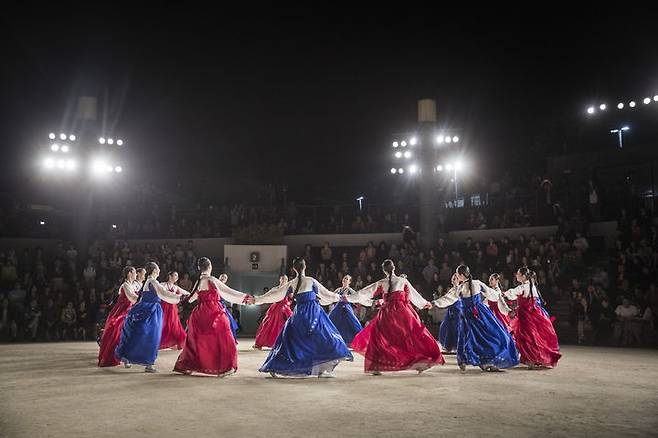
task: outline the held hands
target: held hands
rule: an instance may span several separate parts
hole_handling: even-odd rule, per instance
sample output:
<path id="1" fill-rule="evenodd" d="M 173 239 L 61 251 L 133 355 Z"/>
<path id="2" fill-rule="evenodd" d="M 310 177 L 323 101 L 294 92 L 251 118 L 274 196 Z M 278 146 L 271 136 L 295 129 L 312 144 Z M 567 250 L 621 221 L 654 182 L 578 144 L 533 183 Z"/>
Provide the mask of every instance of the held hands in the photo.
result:
<path id="1" fill-rule="evenodd" d="M 255 304 L 255 298 L 253 295 L 247 294 L 244 299 L 243 303 L 246 304 Z"/>
<path id="2" fill-rule="evenodd" d="M 433 306 L 432 302 L 428 302 L 423 306 L 423 310 L 424 309 L 428 310 L 432 308 Z"/>

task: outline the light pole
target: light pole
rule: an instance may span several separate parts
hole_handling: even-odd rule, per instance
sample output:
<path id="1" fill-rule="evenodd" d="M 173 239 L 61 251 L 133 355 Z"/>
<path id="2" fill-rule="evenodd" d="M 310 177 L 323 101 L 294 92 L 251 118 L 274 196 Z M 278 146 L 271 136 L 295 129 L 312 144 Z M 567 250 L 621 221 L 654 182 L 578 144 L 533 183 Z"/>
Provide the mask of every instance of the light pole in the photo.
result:
<path id="1" fill-rule="evenodd" d="M 618 138 L 618 140 L 619 148 L 623 148 L 623 133 L 628 130 L 631 129 L 627 126 L 623 126 L 623 127 L 615 129 L 610 130 L 611 135 L 612 134 L 617 134 Z"/>
<path id="2" fill-rule="evenodd" d="M 414 133 L 398 134 L 392 143 L 394 164 L 390 169 L 391 175 L 409 175 L 409 178 L 417 178 L 419 190 L 419 206 L 420 238 L 424 247 L 429 248 L 435 240 L 435 236 L 438 222 L 437 217 L 438 209 L 443 207 L 444 203 L 439 197 L 438 184 L 435 164 L 438 159 L 444 159 L 447 154 L 452 154 L 460 140 L 459 136 L 437 129 L 437 123 L 436 102 L 431 99 L 418 100 L 418 124 Z"/>

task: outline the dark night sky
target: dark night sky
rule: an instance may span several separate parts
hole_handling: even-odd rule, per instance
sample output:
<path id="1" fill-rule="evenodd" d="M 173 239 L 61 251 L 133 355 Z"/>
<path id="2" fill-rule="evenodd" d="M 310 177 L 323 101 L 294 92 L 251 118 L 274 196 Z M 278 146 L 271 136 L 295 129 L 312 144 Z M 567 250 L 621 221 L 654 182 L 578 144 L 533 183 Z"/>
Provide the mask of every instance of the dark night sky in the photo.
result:
<path id="1" fill-rule="evenodd" d="M 522 17 L 509 10 L 473 12 L 420 10 L 368 11 L 329 9 L 277 11 L 180 14 L 167 18 L 126 18 L 117 13 L 80 16 L 4 17 L 2 101 L 5 178 L 17 182 L 39 139 L 62 124 L 69 100 L 79 95 L 109 91 L 110 118 L 128 142 L 130 158 L 149 174 L 166 170 L 183 177 L 196 166 L 205 170 L 214 184 L 230 184 L 228 178 L 238 176 L 263 181 L 295 183 L 302 181 L 309 197 L 323 192 L 328 183 L 344 191 L 348 199 L 364 185 L 386 178 L 391 134 L 413 127 L 418 98 L 437 98 L 441 125 L 463 129 L 469 140 L 467 147 L 479 166 L 504 165 L 499 156 L 522 153 L 547 120 L 578 124 L 583 107 L 593 100 L 658 93 L 658 41 L 656 27 L 641 16 L 604 15 L 601 11 L 550 10 Z"/>

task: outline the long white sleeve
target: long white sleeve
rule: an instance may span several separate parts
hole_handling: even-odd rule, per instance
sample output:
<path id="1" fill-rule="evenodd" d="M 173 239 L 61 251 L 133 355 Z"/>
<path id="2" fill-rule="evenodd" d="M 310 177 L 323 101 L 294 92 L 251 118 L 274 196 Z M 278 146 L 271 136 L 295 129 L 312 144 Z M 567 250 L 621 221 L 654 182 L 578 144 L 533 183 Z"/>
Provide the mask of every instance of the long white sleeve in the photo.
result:
<path id="1" fill-rule="evenodd" d="M 496 287 L 496 289 L 492 289 L 498 294 L 498 297 L 494 300 L 490 299 L 493 295 L 491 294 L 486 298 L 490 301 L 496 301 L 496 305 L 498 306 L 498 310 L 504 315 L 507 315 L 512 311 L 507 304 L 503 295 L 503 292 L 499 289 L 501 288 Z"/>
<path id="2" fill-rule="evenodd" d="M 472 280 L 473 288 L 474 293 L 479 290 L 484 296 L 487 300 L 494 301 L 498 301 L 500 297 L 500 293 L 497 290 L 490 287 L 484 283 L 478 280 Z"/>
<path id="3" fill-rule="evenodd" d="M 221 282 L 217 279 L 213 277 L 209 277 L 207 281 L 210 281 L 219 289 L 222 299 L 234 304 L 244 304 L 247 294 L 233 289 L 229 287 L 225 284 Z"/>
<path id="4" fill-rule="evenodd" d="M 506 298 L 510 300 L 515 300 L 521 295 L 525 295 L 525 292 L 527 288 L 528 290 L 528 285 L 526 282 L 515 287 L 504 292 L 503 292 Z"/>
<path id="5" fill-rule="evenodd" d="M 134 287 L 132 284 L 124 283 L 123 283 L 120 289 L 120 293 L 123 292 L 124 294 L 131 303 L 134 304 L 138 301 L 139 296 Z"/>
<path id="6" fill-rule="evenodd" d="M 340 300 L 340 294 L 336 293 L 329 290 L 316 280 L 314 279 L 314 283 L 317 289 L 320 302 L 321 305 L 328 305 L 336 302 Z"/>
<path id="7" fill-rule="evenodd" d="M 179 295 L 189 295 L 190 293 L 184 289 L 175 284 L 171 285 L 166 282 L 162 282 L 162 286 L 175 293 Z"/>
<path id="8" fill-rule="evenodd" d="M 265 293 L 261 295 L 255 297 L 255 304 L 263 304 L 279 302 L 281 300 L 286 296 L 288 289 L 292 287 L 296 279 L 294 279 L 282 285 L 272 288 Z"/>
<path id="9" fill-rule="evenodd" d="M 170 291 L 166 288 L 161 285 L 157 280 L 151 279 L 147 279 L 145 284 L 144 289 L 148 288 L 152 285 L 160 299 L 168 303 L 173 304 L 177 304 L 180 300 L 180 296 Z"/>
<path id="10" fill-rule="evenodd" d="M 357 291 L 353 294 L 347 296 L 347 301 L 351 303 L 360 304 L 369 307 L 373 305 L 373 295 L 377 289 L 380 285 L 380 280 L 367 286 Z"/>
<path id="11" fill-rule="evenodd" d="M 459 287 L 452 287 L 447 293 L 436 300 L 432 301 L 434 305 L 440 308 L 448 307 L 453 304 L 459 300 Z"/>
<path id="12" fill-rule="evenodd" d="M 405 281 L 409 291 L 409 298 L 412 304 L 419 309 L 424 308 L 428 303 L 428 301 L 424 299 L 420 293 L 413 287 L 409 281 L 405 279 Z"/>

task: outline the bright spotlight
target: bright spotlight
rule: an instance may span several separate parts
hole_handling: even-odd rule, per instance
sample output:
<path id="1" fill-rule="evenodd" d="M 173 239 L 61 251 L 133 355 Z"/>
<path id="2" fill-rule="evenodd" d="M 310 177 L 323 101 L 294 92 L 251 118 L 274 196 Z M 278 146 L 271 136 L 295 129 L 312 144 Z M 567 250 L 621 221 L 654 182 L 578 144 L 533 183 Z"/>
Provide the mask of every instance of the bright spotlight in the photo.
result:
<path id="1" fill-rule="evenodd" d="M 592 106 L 591 106 L 587 108 L 587 113 L 590 114 L 594 114 L 595 110 L 596 109 Z"/>
<path id="2" fill-rule="evenodd" d="M 111 145 L 114 144 L 114 140 L 112 138 L 108 138 L 107 141 L 107 143 Z"/>
<path id="3" fill-rule="evenodd" d="M 452 143 L 457 143 L 459 141 L 459 137 L 457 136 L 453 136 L 452 141 L 454 142 Z"/>
<path id="4" fill-rule="evenodd" d="M 624 108 L 624 103 L 620 102 L 619 104 L 618 102 L 617 108 L 621 110 L 622 109 Z"/>
<path id="5" fill-rule="evenodd" d="M 56 137 L 55 133 L 50 133 L 49 135 L 49 139 L 54 140 Z"/>
<path id="6" fill-rule="evenodd" d="M 409 167 L 409 171 L 412 175 L 413 174 L 417 173 L 418 169 L 417 165 L 413 164 Z"/>
<path id="7" fill-rule="evenodd" d="M 646 105 L 650 103 L 651 102 L 651 98 L 647 97 L 646 96 L 643 100 L 643 103 Z"/>
<path id="8" fill-rule="evenodd" d="M 399 144 L 397 141 L 394 141 L 392 144 L 393 147 L 396 148 L 400 145 Z"/>
<path id="9" fill-rule="evenodd" d="M 658 95 L 654 95 L 653 97 L 653 101 L 656 102 L 658 102 Z"/>
<path id="10" fill-rule="evenodd" d="M 452 142 L 452 138 L 450 136 L 446 136 L 444 140 L 445 140 L 446 143 L 450 143 Z"/>
<path id="11" fill-rule="evenodd" d="M 453 169 L 453 168 L 452 164 L 446 164 L 445 168 L 449 171 Z"/>
<path id="12" fill-rule="evenodd" d="M 70 149 L 68 145 L 62 145 L 61 147 L 61 151 L 64 153 L 68 153 Z"/>
<path id="13" fill-rule="evenodd" d="M 118 139 L 116 143 L 117 143 L 118 146 L 122 146 L 124 142 L 123 141 L 122 139 Z"/>
<path id="14" fill-rule="evenodd" d="M 45 158 L 43 162 L 43 166 L 44 168 L 49 170 L 54 168 L 55 166 L 55 161 L 51 158 Z"/>
<path id="15" fill-rule="evenodd" d="M 403 174 L 404 173 L 404 169 L 403 168 L 399 168 L 398 171 L 399 174 Z"/>
<path id="16" fill-rule="evenodd" d="M 66 161 L 66 169 L 72 171 L 76 169 L 77 168 L 77 164 L 74 160 L 70 159 Z"/>
<path id="17" fill-rule="evenodd" d="M 108 166 L 106 162 L 102 159 L 97 159 L 92 162 L 91 169 L 92 173 L 96 176 L 100 176 L 104 174 L 105 173 Z"/>
<path id="18" fill-rule="evenodd" d="M 395 153 L 395 157 L 397 158 L 401 158 L 402 156 L 402 152 L 399 151 Z"/>
<path id="19" fill-rule="evenodd" d="M 74 141 L 76 140 L 76 136 L 74 135 L 69 135 L 69 139 L 70 141 Z"/>
<path id="20" fill-rule="evenodd" d="M 625 126 L 620 129 L 623 131 L 628 131 L 630 128 L 627 126 Z"/>
<path id="21" fill-rule="evenodd" d="M 438 172 L 442 172 L 443 171 L 443 167 L 442 165 L 438 165 L 436 168 L 436 169 Z"/>
<path id="22" fill-rule="evenodd" d="M 104 137 L 100 137 L 98 141 L 99 141 L 100 144 L 104 144 L 106 143 L 106 139 Z"/>
<path id="23" fill-rule="evenodd" d="M 66 166 L 66 161 L 62 159 L 58 159 L 60 160 L 57 160 L 56 165 L 58 169 L 64 169 Z"/>
<path id="24" fill-rule="evenodd" d="M 121 173 L 122 171 L 122 167 L 120 166 L 116 166 L 114 169 L 115 172 L 117 173 Z"/>
<path id="25" fill-rule="evenodd" d="M 106 168 L 106 172 L 111 173 L 115 170 L 114 169 L 111 165 L 107 165 Z"/>
<path id="26" fill-rule="evenodd" d="M 54 152 L 60 151 L 59 150 L 60 148 L 59 144 L 55 143 L 53 144 L 52 144 L 50 149 Z"/>
<path id="27" fill-rule="evenodd" d="M 112 224 L 112 229 L 116 229 L 117 227 L 117 225 L 116 224 Z"/>
<path id="28" fill-rule="evenodd" d="M 444 141 L 444 137 L 441 135 L 440 135 L 436 137 L 436 141 L 438 144 L 442 144 Z"/>
<path id="29" fill-rule="evenodd" d="M 629 107 L 634 108 L 636 105 L 635 101 L 630 101 L 629 103 Z"/>
<path id="30" fill-rule="evenodd" d="M 402 147 L 406 147 L 407 146 L 407 142 L 403 140 L 403 142 L 402 140 L 400 144 Z"/>
<path id="31" fill-rule="evenodd" d="M 416 137 L 412 137 L 409 142 L 410 145 L 412 146 L 416 145 L 417 141 L 417 138 Z"/>
<path id="32" fill-rule="evenodd" d="M 397 169 L 395 168 L 391 168 L 390 170 L 391 174 L 395 174 L 397 173 Z"/>
<path id="33" fill-rule="evenodd" d="M 405 151 L 404 156 L 407 159 L 411 158 L 411 152 L 409 151 Z"/>
<path id="34" fill-rule="evenodd" d="M 602 112 L 603 111 L 607 109 L 607 105 L 605 104 L 601 104 L 600 106 L 599 104 L 599 108 Z"/>
<path id="35" fill-rule="evenodd" d="M 61 140 L 65 140 L 67 139 L 67 135 L 63 133 L 61 133 L 59 137 L 60 137 Z"/>
<path id="36" fill-rule="evenodd" d="M 456 171 L 460 171 L 463 170 L 463 162 L 460 161 L 456 161 L 454 165 Z"/>
<path id="37" fill-rule="evenodd" d="M 45 220 L 44 222 L 43 220 L 38 223 L 43 226 L 44 224 L 45 226 Z"/>

